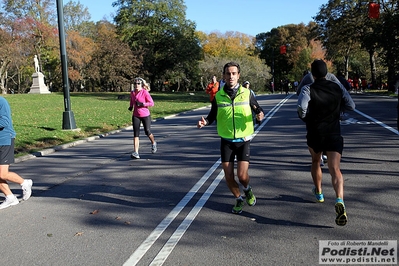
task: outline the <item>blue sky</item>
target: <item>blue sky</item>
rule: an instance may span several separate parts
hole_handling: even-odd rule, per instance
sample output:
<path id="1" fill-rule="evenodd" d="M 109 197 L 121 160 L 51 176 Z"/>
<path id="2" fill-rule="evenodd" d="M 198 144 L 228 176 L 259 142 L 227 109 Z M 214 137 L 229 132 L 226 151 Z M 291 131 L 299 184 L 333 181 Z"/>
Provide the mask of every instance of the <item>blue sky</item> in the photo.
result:
<path id="1" fill-rule="evenodd" d="M 313 16 L 317 14 L 321 5 L 326 4 L 329 0 L 185 0 L 186 9 L 186 18 L 197 23 L 196 29 L 208 33 L 215 31 L 223 33 L 227 31 L 236 31 L 254 36 L 259 33 L 263 32 L 267 32 L 276 27 L 289 24 L 298 24 L 302 22 L 306 24 L 311 21 Z M 98 21 L 105 17 L 110 20 L 110 15 L 116 11 L 111 4 L 116 0 L 73 0 L 80 3 L 84 6 L 88 8 L 94 22 Z M 64 0 L 64 4 L 70 1 Z"/>

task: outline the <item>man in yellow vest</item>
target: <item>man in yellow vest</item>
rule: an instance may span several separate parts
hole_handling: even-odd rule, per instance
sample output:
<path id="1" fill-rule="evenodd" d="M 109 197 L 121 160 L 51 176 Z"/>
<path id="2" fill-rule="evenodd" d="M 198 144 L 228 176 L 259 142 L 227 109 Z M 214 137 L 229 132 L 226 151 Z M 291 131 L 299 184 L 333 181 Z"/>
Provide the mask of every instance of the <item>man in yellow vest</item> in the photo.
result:
<path id="1" fill-rule="evenodd" d="M 237 159 L 237 176 L 240 183 L 243 187 L 246 202 L 250 206 L 254 206 L 256 202 L 256 198 L 249 183 L 250 179 L 248 173 L 250 154 L 250 141 L 254 132 L 254 127 L 252 119 L 252 111 L 256 112 L 256 119 L 261 122 L 264 117 L 263 109 L 259 105 L 256 99 L 249 90 L 240 85 L 238 82 L 240 75 L 240 67 L 238 63 L 234 62 L 228 62 L 223 69 L 223 76 L 225 84 L 216 94 L 212 104 L 211 110 L 206 118 L 202 117 L 200 121 L 197 124 L 198 129 L 211 124 L 217 119 L 217 130 L 218 134 L 221 138 L 221 159 L 227 185 L 230 190 L 236 199 L 236 203 L 231 211 L 236 214 L 242 213 L 244 201 L 241 195 L 239 185 L 235 180 L 234 165 L 235 156 Z"/>

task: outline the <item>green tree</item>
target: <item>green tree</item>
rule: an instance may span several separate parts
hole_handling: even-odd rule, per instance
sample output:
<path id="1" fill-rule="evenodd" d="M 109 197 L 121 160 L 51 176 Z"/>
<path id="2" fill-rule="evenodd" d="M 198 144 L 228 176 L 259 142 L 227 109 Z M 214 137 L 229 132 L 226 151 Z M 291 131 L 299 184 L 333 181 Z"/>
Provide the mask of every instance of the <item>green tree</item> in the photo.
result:
<path id="1" fill-rule="evenodd" d="M 382 9 L 381 15 L 379 20 L 381 20 L 381 28 L 377 29 L 380 34 L 378 40 L 379 45 L 383 50 L 385 65 L 388 67 L 387 76 L 390 90 L 393 91 L 395 82 L 398 78 L 399 66 L 399 23 L 399 0 L 384 0 L 386 1 L 381 1 Z"/>
<path id="2" fill-rule="evenodd" d="M 338 70 L 343 70 L 347 78 L 350 71 L 353 76 L 361 77 L 366 75 L 365 71 L 362 71 L 363 67 L 359 65 L 362 55 L 361 50 L 367 51 L 369 58 L 369 67 L 372 84 L 376 84 L 376 61 L 375 56 L 378 49 L 379 30 L 381 23 L 368 17 L 368 1 L 350 0 L 344 1 L 329 1 L 328 4 L 322 6 L 315 20 L 318 24 L 318 30 L 319 36 L 327 50 L 327 55 L 335 64 Z M 350 62 L 352 59 L 353 63 Z"/>
<path id="3" fill-rule="evenodd" d="M 246 80 L 250 81 L 251 87 L 254 91 L 259 91 L 264 90 L 268 79 L 270 78 L 269 69 L 265 64 L 255 53 L 256 52 L 253 37 L 243 33 L 227 31 L 226 33 L 212 32 L 208 35 L 202 32 L 197 32 L 204 55 L 204 59 L 200 61 L 201 77 L 202 83 L 201 85 L 204 90 L 214 74 L 219 79 L 221 79 L 223 67 L 228 61 L 235 61 L 241 65 L 241 74 L 240 78 L 242 83 Z"/>
<path id="4" fill-rule="evenodd" d="M 105 91 L 130 91 L 130 85 L 136 76 L 145 74 L 142 70 L 142 51 L 140 50 L 132 51 L 127 43 L 122 42 L 116 32 L 116 29 L 114 25 L 106 21 L 97 22 L 96 28 L 97 28 L 94 40 L 95 44 L 90 63 L 88 65 L 84 73 L 85 82 L 84 86 L 89 90 L 92 91 L 99 86 Z"/>
<path id="5" fill-rule="evenodd" d="M 48 55 L 58 47 L 58 38 L 55 26 L 56 18 L 54 10 L 54 1 L 48 0 L 37 1 L 31 0 L 2 0 L 0 19 L 1 27 L 12 36 L 12 41 L 9 45 L 13 46 L 15 52 L 11 58 L 11 62 L 8 66 L 8 71 L 9 85 L 13 84 L 17 87 L 17 91 L 20 92 L 22 87 L 24 91 L 29 86 L 32 80 L 30 75 L 34 72 L 33 65 L 33 56 L 37 55 L 39 62 L 40 68 L 43 72 L 45 62 L 41 56 Z"/>
<path id="6" fill-rule="evenodd" d="M 85 71 L 92 58 L 95 49 L 95 45 L 93 40 L 89 38 L 81 36 L 78 31 L 69 31 L 67 34 L 67 39 L 68 63 L 68 74 L 70 82 L 70 87 L 72 91 L 79 91 L 84 88 Z"/>
<path id="7" fill-rule="evenodd" d="M 358 1 L 348 0 L 341 1 L 331 0 L 326 4 L 322 5 L 318 14 L 313 18 L 318 25 L 318 37 L 322 42 L 327 52 L 327 58 L 337 62 L 343 58 L 344 72 L 348 73 L 348 69 L 350 57 L 354 49 L 359 46 L 359 30 L 361 26 L 361 23 L 357 14 L 360 12 L 360 7 L 356 2 Z"/>
<path id="8" fill-rule="evenodd" d="M 79 34 L 85 37 L 92 37 L 93 33 L 95 30 L 95 24 L 91 20 L 91 16 L 87 7 L 83 6 L 80 2 L 69 1 L 69 2 L 65 4 L 63 9 L 64 15 L 64 26 L 66 31 L 72 31 L 79 32 Z"/>
<path id="9" fill-rule="evenodd" d="M 315 26 L 312 22 L 307 25 L 302 23 L 297 25 L 293 24 L 290 24 L 274 28 L 269 32 L 261 33 L 256 36 L 255 46 L 260 58 L 264 59 L 271 70 L 272 81 L 276 87 L 274 88 L 281 89 L 280 82 L 288 79 L 290 81 L 300 80 L 304 70 L 308 69 L 308 66 L 311 62 L 314 51 L 312 50 L 315 48 L 313 40 L 315 36 L 311 33 Z M 281 54 L 280 47 L 285 46 L 286 52 Z"/>
<path id="10" fill-rule="evenodd" d="M 197 63 L 200 58 L 200 51 L 199 42 L 195 33 L 195 23 L 185 18 L 185 12 L 186 8 L 183 0 L 118 0 L 112 4 L 118 8 L 115 20 L 120 37 L 129 44 L 132 50 L 135 51 L 143 49 L 145 53 L 143 57 L 143 67 L 148 73 L 150 81 L 154 85 L 161 83 L 172 76 L 183 78 L 194 76 L 198 68 Z"/>

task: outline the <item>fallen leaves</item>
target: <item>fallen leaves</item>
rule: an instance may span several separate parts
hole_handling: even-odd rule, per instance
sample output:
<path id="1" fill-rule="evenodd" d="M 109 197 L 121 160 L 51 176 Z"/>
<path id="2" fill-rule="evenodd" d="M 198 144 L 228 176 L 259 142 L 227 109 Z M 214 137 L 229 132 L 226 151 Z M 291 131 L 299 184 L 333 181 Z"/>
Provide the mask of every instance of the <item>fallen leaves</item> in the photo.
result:
<path id="1" fill-rule="evenodd" d="M 95 210 L 91 212 L 89 213 L 91 214 L 98 214 L 99 212 L 99 210 Z"/>

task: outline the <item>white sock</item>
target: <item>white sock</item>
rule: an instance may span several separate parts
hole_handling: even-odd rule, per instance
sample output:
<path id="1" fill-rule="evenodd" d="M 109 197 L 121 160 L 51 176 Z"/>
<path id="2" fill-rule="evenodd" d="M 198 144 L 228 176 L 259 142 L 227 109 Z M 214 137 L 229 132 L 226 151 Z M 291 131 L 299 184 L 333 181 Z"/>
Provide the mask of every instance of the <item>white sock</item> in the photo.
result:
<path id="1" fill-rule="evenodd" d="M 15 199 L 15 195 L 13 194 L 9 194 L 11 195 L 7 195 L 6 198 L 11 199 Z"/>

